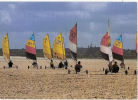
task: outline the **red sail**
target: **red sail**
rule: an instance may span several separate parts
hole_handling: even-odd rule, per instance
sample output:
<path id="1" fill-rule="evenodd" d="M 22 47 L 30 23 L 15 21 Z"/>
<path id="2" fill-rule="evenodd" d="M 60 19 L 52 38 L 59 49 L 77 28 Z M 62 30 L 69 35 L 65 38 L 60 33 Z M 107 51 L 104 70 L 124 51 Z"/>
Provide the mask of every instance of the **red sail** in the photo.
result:
<path id="1" fill-rule="evenodd" d="M 113 59 L 112 55 L 111 46 L 110 48 L 111 43 L 110 34 L 109 36 L 108 32 L 102 37 L 100 45 L 100 50 L 103 58 L 107 60 L 112 61 Z"/>
<path id="2" fill-rule="evenodd" d="M 74 60 L 77 60 L 77 24 L 75 24 L 73 28 L 70 30 L 69 43 L 69 47 L 71 55 Z"/>

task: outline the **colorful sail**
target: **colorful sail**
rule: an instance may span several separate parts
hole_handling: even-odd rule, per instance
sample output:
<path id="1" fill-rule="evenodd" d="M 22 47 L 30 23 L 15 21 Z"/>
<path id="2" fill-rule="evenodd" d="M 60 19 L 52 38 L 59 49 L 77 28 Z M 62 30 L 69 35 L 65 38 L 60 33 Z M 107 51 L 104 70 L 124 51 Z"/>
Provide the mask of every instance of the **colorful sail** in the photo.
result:
<path id="1" fill-rule="evenodd" d="M 3 57 L 7 60 L 10 60 L 10 52 L 9 45 L 8 34 L 6 34 L 3 39 L 2 44 Z"/>
<path id="2" fill-rule="evenodd" d="M 48 59 L 52 59 L 51 48 L 48 34 L 44 37 L 43 42 L 43 50 L 44 56 L 48 58 Z"/>
<path id="3" fill-rule="evenodd" d="M 70 31 L 69 41 L 69 45 L 70 53 L 73 59 L 76 60 L 77 60 L 77 22 Z"/>
<path id="4" fill-rule="evenodd" d="M 33 60 L 36 60 L 36 50 L 35 41 L 35 37 L 33 33 L 26 43 L 26 57 Z"/>
<path id="5" fill-rule="evenodd" d="M 121 60 L 122 62 L 123 58 L 123 48 L 122 35 L 120 35 L 115 41 L 113 45 L 112 51 L 113 53 L 113 58 L 116 59 Z"/>
<path id="6" fill-rule="evenodd" d="M 66 59 L 66 56 L 64 43 L 64 38 L 62 36 L 62 43 L 63 55 L 63 59 Z"/>
<path id="7" fill-rule="evenodd" d="M 63 41 L 61 33 L 55 38 L 55 40 L 53 44 L 53 58 L 61 59 L 64 60 L 64 54 L 63 45 Z"/>
<path id="8" fill-rule="evenodd" d="M 107 32 L 102 38 L 100 45 L 100 50 L 103 58 L 107 60 L 112 61 L 113 60 L 111 48 L 111 41 L 109 33 Z"/>

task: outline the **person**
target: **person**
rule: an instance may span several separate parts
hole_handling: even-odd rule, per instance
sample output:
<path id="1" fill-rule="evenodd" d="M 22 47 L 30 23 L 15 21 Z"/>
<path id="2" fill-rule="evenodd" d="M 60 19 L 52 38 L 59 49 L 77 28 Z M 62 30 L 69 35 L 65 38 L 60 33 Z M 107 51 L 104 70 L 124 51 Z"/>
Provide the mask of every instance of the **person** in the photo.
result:
<path id="1" fill-rule="evenodd" d="M 50 67 L 54 69 L 55 68 L 54 65 L 53 60 L 51 60 L 50 65 Z"/>
<path id="2" fill-rule="evenodd" d="M 119 70 L 119 68 L 116 61 L 113 66 L 112 72 L 115 73 L 117 73 Z"/>
<path id="3" fill-rule="evenodd" d="M 11 68 L 13 64 L 14 63 L 10 60 L 8 64 L 9 66 L 9 68 Z"/>
<path id="4" fill-rule="evenodd" d="M 68 65 L 67 59 L 64 63 L 65 69 L 67 69 Z"/>
<path id="5" fill-rule="evenodd" d="M 112 64 L 112 60 L 111 63 L 110 61 L 108 67 L 110 72 L 112 72 L 112 68 L 113 68 Z"/>
<path id="6" fill-rule="evenodd" d="M 32 63 L 33 67 L 38 67 L 37 62 L 35 61 Z"/>
<path id="7" fill-rule="evenodd" d="M 63 68 L 64 66 L 62 62 L 63 61 L 61 61 L 58 66 L 58 68 Z"/>
<path id="8" fill-rule="evenodd" d="M 125 65 L 123 61 L 120 63 L 121 68 L 124 68 L 125 70 Z"/>
<path id="9" fill-rule="evenodd" d="M 78 64 L 75 65 L 75 69 L 76 73 L 76 75 L 78 71 L 79 73 L 82 67 L 81 62 L 79 60 Z"/>

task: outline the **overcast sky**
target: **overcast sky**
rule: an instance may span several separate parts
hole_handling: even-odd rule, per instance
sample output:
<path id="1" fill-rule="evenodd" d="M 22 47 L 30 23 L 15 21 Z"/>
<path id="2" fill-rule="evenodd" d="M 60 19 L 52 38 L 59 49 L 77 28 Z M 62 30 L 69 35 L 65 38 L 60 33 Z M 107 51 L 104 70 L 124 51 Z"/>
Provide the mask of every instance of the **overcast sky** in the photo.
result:
<path id="1" fill-rule="evenodd" d="M 124 3 L 118 2 L 102 2 L 104 3 L 96 2 L 45 2 L 41 3 L 37 2 L 16 2 L 8 2 L 0 2 L 0 49 L 2 46 L 2 39 L 4 35 L 8 32 L 9 34 L 10 48 L 25 48 L 25 43 L 29 37 L 33 32 L 35 33 L 36 41 L 36 47 L 38 48 L 42 48 L 42 40 L 44 36 L 48 33 L 50 38 L 51 46 L 52 47 L 55 37 L 61 32 L 65 40 L 65 46 L 68 47 L 68 39 L 70 30 L 74 25 L 77 21 L 78 29 L 78 46 L 81 47 L 87 47 L 91 42 L 93 46 L 100 46 L 100 42 L 102 37 L 105 33 L 107 30 L 107 23 L 108 17 L 110 20 L 111 34 L 111 38 L 112 44 L 118 36 L 122 33 L 123 35 L 123 45 L 125 49 L 135 49 L 136 42 L 135 41 L 137 25 L 137 6 L 135 2 L 131 3 L 130 1 L 129 3 L 123 2 Z"/>

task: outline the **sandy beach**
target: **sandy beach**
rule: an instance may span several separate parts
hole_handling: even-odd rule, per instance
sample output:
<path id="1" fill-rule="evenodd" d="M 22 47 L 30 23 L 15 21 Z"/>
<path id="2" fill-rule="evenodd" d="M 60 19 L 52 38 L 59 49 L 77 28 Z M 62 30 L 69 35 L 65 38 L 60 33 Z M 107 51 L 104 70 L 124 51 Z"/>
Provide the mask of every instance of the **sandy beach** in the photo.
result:
<path id="1" fill-rule="evenodd" d="M 128 71 L 128 75 L 125 75 L 123 68 L 119 70 L 119 73 L 115 74 L 114 73 L 110 73 L 106 76 L 103 71 L 103 67 L 107 69 L 107 66 L 108 62 L 102 59 L 79 59 L 82 63 L 83 67 L 81 72 L 79 74 L 75 74 L 74 68 L 69 66 L 76 64 L 70 59 L 68 59 L 69 65 L 68 69 L 70 69 L 72 73 L 68 74 L 68 70 L 61 68 L 63 69 L 53 69 L 49 68 L 49 61 L 44 59 L 45 58 L 38 58 L 38 62 L 39 66 L 42 66 L 42 69 L 38 69 L 30 67 L 30 70 L 26 67 L 31 65 L 31 60 L 26 60 L 26 58 L 20 57 L 13 57 L 11 58 L 14 63 L 14 64 L 18 66 L 18 69 L 14 68 L 7 68 L 7 64 L 1 56 L 0 59 L 0 97 L 1 99 L 5 98 L 9 98 L 14 99 L 12 98 L 23 99 L 27 98 L 32 99 L 85 99 L 89 99 L 93 98 L 106 99 L 112 98 L 117 99 L 136 99 L 137 95 L 137 75 L 134 75 L 134 70 L 136 70 L 137 66 L 136 59 L 134 60 L 125 60 L 125 62 L 126 66 L 130 68 Z M 57 67 L 59 60 L 56 60 L 54 62 Z M 84 72 L 88 69 L 88 75 Z M 3 66 L 6 66 L 6 69 L 3 69 Z M 47 66 L 46 70 L 45 66 Z M 118 63 L 120 64 L 119 60 Z"/>

